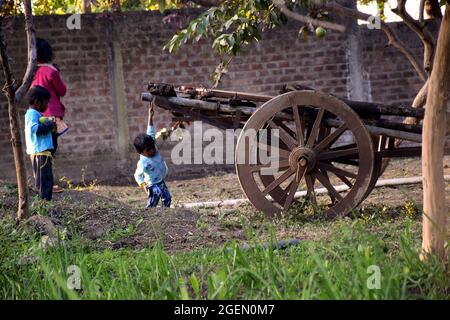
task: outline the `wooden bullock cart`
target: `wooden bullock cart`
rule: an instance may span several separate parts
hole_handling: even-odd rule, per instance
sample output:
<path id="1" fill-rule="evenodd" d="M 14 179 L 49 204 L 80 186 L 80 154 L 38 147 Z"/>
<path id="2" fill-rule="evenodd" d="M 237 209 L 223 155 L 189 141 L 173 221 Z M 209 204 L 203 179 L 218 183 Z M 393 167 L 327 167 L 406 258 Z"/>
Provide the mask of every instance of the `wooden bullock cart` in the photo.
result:
<path id="1" fill-rule="evenodd" d="M 174 121 L 200 120 L 222 129 L 243 128 L 236 147 L 236 156 L 241 156 L 242 161 L 236 161 L 236 172 L 243 191 L 254 206 L 269 215 L 278 214 L 290 207 L 298 190 L 304 189 L 311 204 L 316 208 L 320 207 L 330 217 L 347 214 L 361 203 L 370 193 L 381 174 L 383 159 L 405 157 L 421 157 L 421 125 L 410 125 L 402 123 L 405 117 L 413 117 L 421 120 L 424 116 L 424 109 L 415 109 L 409 106 L 389 105 L 347 100 L 297 85 L 284 87 L 280 96 L 272 96 L 201 88 L 175 87 L 166 84 L 150 83 L 147 92 L 142 94 L 143 101 L 152 101 L 157 105 L 172 112 Z M 271 158 L 269 163 L 253 162 L 249 159 L 260 159 L 255 154 L 272 150 L 273 145 L 269 136 L 257 135 L 257 148 L 249 148 L 244 133 L 251 129 L 258 132 L 265 128 L 267 133 L 276 128 L 279 138 L 277 149 L 277 158 Z M 316 193 L 320 184 L 328 195 L 326 202 L 318 203 Z M 395 139 L 413 142 L 402 146 L 396 146 Z M 445 153 L 450 155 L 450 148 L 448 142 L 445 147 Z M 276 168 L 273 173 L 267 173 L 267 167 Z"/>

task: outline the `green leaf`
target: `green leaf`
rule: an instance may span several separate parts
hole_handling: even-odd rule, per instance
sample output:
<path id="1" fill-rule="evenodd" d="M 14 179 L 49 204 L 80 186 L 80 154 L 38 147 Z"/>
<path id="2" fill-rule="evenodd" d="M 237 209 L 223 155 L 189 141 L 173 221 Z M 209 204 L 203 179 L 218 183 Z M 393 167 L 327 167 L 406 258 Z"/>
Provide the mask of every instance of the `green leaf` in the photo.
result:
<path id="1" fill-rule="evenodd" d="M 198 25 L 197 21 L 193 21 L 190 25 L 189 27 L 190 31 L 190 33 L 195 33 L 196 31 L 197 25 Z"/>
<path id="2" fill-rule="evenodd" d="M 165 8 L 165 0 L 159 0 L 159 10 L 161 13 L 164 12 Z"/>
<path id="3" fill-rule="evenodd" d="M 198 279 L 195 275 L 193 272 L 190 278 L 191 285 L 194 292 L 197 297 L 200 297 L 200 285 Z"/>
<path id="4" fill-rule="evenodd" d="M 180 295 L 182 300 L 188 300 L 190 299 L 188 291 L 183 278 L 181 278 L 179 279 Z"/>
<path id="5" fill-rule="evenodd" d="M 233 17 L 228 20 L 225 24 L 225 29 L 228 30 L 233 23 L 238 20 L 239 20 L 239 18 L 237 14 L 236 13 Z"/>

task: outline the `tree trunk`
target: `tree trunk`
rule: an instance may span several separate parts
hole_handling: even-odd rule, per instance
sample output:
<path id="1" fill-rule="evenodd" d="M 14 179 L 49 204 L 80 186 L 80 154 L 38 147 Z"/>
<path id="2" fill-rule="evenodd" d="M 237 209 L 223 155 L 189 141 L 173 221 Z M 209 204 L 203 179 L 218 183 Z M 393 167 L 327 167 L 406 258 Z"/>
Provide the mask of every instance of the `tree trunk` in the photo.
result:
<path id="1" fill-rule="evenodd" d="M 6 46 L 3 35 L 2 28 L 2 20 L 0 20 L 0 48 L 1 60 L 6 81 L 4 91 L 8 101 L 8 109 L 10 126 L 11 138 L 18 186 L 18 201 L 17 222 L 28 216 L 29 198 L 29 193 L 27 183 L 27 176 L 21 139 L 19 118 L 15 96 L 14 82 L 9 63 L 9 58 L 6 51 Z"/>
<path id="2" fill-rule="evenodd" d="M 8 108 L 11 136 L 11 140 L 16 171 L 18 190 L 18 208 L 16 220 L 18 222 L 29 215 L 29 190 L 27 184 L 27 176 L 23 148 L 22 149 L 21 131 L 19 117 L 18 106 L 28 90 L 34 76 L 37 65 L 36 40 L 35 32 L 33 26 L 33 22 L 31 0 L 25 0 L 24 3 L 25 28 L 27 36 L 28 52 L 28 62 L 26 71 L 22 82 L 17 89 L 11 70 L 5 41 L 2 29 L 3 19 L 0 15 L 0 56 L 6 82 L 3 90 L 8 100 Z"/>
<path id="3" fill-rule="evenodd" d="M 13 149 L 15 167 L 18 186 L 18 208 L 16 220 L 19 221 L 29 216 L 29 191 L 27 183 L 27 175 L 22 145 L 20 132 L 21 132 L 19 120 L 19 115 L 16 103 L 10 99 L 10 93 L 8 93 L 8 108 L 10 125 L 11 137 L 11 141 Z"/>
<path id="4" fill-rule="evenodd" d="M 445 14 L 441 23 L 434 62 L 434 67 L 430 77 L 429 82 L 425 116 L 423 126 L 422 151 L 423 191 L 423 209 L 424 213 L 423 220 L 423 229 L 422 258 L 427 253 L 435 254 L 442 259 L 445 259 L 445 246 L 447 235 L 446 223 L 448 216 L 448 208 L 446 207 L 445 188 L 443 165 L 444 148 L 446 135 L 446 109 L 449 91 L 450 91 L 450 5 L 446 3 Z"/>
<path id="5" fill-rule="evenodd" d="M 91 13 L 91 0 L 83 0 L 82 3 L 82 12 L 85 13 Z"/>
<path id="6" fill-rule="evenodd" d="M 121 11 L 121 7 L 120 0 L 112 0 L 111 5 L 113 13 L 114 12 L 119 12 Z"/>

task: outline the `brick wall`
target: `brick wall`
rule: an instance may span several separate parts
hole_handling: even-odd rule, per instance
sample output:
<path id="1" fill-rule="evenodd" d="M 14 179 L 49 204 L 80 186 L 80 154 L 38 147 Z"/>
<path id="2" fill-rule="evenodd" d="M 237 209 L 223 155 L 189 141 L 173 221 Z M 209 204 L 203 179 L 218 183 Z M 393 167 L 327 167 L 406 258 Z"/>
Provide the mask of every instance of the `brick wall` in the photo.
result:
<path id="1" fill-rule="evenodd" d="M 140 95 L 148 81 L 209 86 L 209 75 L 218 63 L 218 59 L 213 55 L 210 43 L 204 42 L 184 47 L 174 56 L 163 51 L 162 46 L 174 33 L 175 25 L 163 23 L 161 14 L 145 12 L 128 12 L 116 16 L 112 19 L 93 14 L 82 15 L 81 30 L 67 30 L 66 25 L 66 16 L 43 16 L 35 18 L 36 29 L 39 37 L 48 39 L 54 48 L 56 62 L 60 68 L 69 90 L 63 101 L 67 109 L 66 119 L 71 128 L 70 132 L 61 138 L 56 165 L 57 174 L 79 181 L 82 170 L 87 178 L 97 178 L 101 180 L 111 180 L 122 176 L 129 177 L 134 170 L 136 157 L 131 148 L 132 137 L 146 129 L 147 105 L 140 101 Z M 411 66 L 394 48 L 384 48 L 386 41 L 381 31 L 370 31 L 363 27 L 358 28 L 358 52 L 353 52 L 355 47 L 349 46 L 349 34 L 329 33 L 324 39 L 308 38 L 298 38 L 298 25 L 290 24 L 284 27 L 264 33 L 263 40 L 244 51 L 242 55 L 234 59 L 228 74 L 220 86 L 225 89 L 276 94 L 282 84 L 297 82 L 341 96 L 352 96 L 352 77 L 349 71 L 350 57 L 359 56 L 364 82 L 366 100 L 410 103 L 420 83 Z M 119 41 L 123 68 L 124 91 L 128 133 L 124 133 L 130 142 L 129 157 L 122 162 L 117 149 L 117 120 L 114 95 L 112 65 L 114 61 L 113 41 Z M 16 77 L 22 76 L 25 66 L 26 56 L 25 35 L 21 18 L 13 18 L 6 38 Z M 14 179 L 5 97 L 0 96 L 0 178 Z M 160 128 L 169 125 L 170 113 L 158 111 L 156 126 Z M 177 168 L 171 172 L 198 171 L 206 166 Z M 419 43 L 408 41 L 416 51 L 420 55 Z M 113 37 L 112 28 L 116 29 L 117 38 Z M 25 111 L 24 105 L 21 110 L 22 116 Z"/>
<path id="2" fill-rule="evenodd" d="M 394 47 L 386 47 L 387 39 L 383 32 L 379 30 L 370 30 L 366 28 L 361 28 L 362 36 L 360 39 L 360 43 L 366 78 L 370 87 L 370 98 L 374 101 L 385 103 L 411 103 L 415 95 L 422 85 L 422 82 L 415 72 L 409 61 Z M 390 24 L 401 40 L 406 43 L 415 55 L 422 61 L 423 51 L 423 46 L 415 34 L 411 33 L 405 25 L 397 23 Z M 431 28 L 436 34 L 436 27 L 432 25 Z"/>

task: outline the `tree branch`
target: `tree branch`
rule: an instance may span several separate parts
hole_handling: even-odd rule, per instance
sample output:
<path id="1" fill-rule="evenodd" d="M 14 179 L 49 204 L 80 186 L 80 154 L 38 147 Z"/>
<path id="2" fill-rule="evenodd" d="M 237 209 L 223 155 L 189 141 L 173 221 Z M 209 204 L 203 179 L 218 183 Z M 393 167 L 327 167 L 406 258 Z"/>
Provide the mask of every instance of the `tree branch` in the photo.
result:
<path id="1" fill-rule="evenodd" d="M 37 58 L 36 41 L 36 37 L 33 22 L 32 9 L 31 4 L 31 0 L 24 0 L 25 28 L 27 36 L 28 54 L 28 63 L 27 68 L 20 87 L 16 90 L 15 95 L 15 101 L 18 102 L 22 100 L 29 88 L 33 80 L 35 72 L 37 68 Z"/>
<path id="2" fill-rule="evenodd" d="M 320 26 L 330 30 L 341 32 L 345 32 L 346 28 L 342 25 L 325 21 L 323 21 L 311 18 L 292 11 L 285 5 L 284 0 L 274 0 L 273 2 L 276 7 L 285 15 L 289 18 L 305 23 L 311 24 L 315 26 Z"/>
<path id="3" fill-rule="evenodd" d="M 91 0 L 83 0 L 82 3 L 82 13 L 91 13 Z"/>
<path id="4" fill-rule="evenodd" d="M 398 37 L 392 28 L 387 24 L 383 21 L 380 21 L 381 28 L 387 36 L 389 41 L 388 45 L 391 45 L 395 47 L 402 53 L 403 53 L 413 66 L 420 78 L 425 82 L 428 77 L 426 71 L 413 53 Z M 325 4 L 324 3 L 324 8 L 344 16 L 350 17 L 361 20 L 367 21 L 371 16 L 362 12 L 342 6 L 335 2 L 330 2 Z"/>
<path id="5" fill-rule="evenodd" d="M 214 7 L 218 6 L 224 2 L 226 0 L 189 0 L 192 2 L 203 7 Z"/>
<path id="6" fill-rule="evenodd" d="M 416 33 L 422 42 L 424 47 L 424 59 L 423 64 L 426 71 L 428 75 L 431 73 L 432 67 L 435 44 L 435 40 L 433 36 L 425 26 L 411 17 L 411 15 L 407 12 L 405 7 L 407 0 L 397 0 L 397 8 L 392 9 L 393 12 L 400 17 L 411 30 Z"/>
<path id="7" fill-rule="evenodd" d="M 425 0 L 420 0 L 419 11 L 419 22 L 422 23 L 423 23 L 424 19 L 424 14 Z"/>

